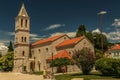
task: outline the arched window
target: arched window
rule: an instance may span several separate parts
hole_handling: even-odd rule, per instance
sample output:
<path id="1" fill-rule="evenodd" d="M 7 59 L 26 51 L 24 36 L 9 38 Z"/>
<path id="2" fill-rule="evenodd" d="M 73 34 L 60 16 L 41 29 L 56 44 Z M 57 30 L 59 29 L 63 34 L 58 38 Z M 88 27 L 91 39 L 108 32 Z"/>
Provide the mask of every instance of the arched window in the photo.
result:
<path id="1" fill-rule="evenodd" d="M 26 42 L 26 37 L 24 37 L 24 42 Z"/>
<path id="2" fill-rule="evenodd" d="M 27 27 L 27 22 L 28 22 L 26 18 L 25 23 L 25 27 Z"/>
<path id="3" fill-rule="evenodd" d="M 23 56 L 25 56 L 25 52 L 23 50 L 22 55 Z"/>
<path id="4" fill-rule="evenodd" d="M 24 41 L 22 36 L 21 38 L 21 42 L 23 42 Z"/>
<path id="5" fill-rule="evenodd" d="M 21 19 L 21 27 L 23 27 L 23 19 Z"/>

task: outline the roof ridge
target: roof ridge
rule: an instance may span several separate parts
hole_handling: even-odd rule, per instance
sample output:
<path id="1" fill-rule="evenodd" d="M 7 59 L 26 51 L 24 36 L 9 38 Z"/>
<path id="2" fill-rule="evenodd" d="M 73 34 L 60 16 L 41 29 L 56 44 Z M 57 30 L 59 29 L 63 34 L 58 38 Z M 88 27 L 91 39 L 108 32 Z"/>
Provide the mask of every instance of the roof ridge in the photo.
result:
<path id="1" fill-rule="evenodd" d="M 61 37 L 65 35 L 66 34 L 61 34 L 63 35 L 58 35 L 51 37 L 40 40 L 36 41 L 37 42 L 32 43 L 33 46 L 39 44 L 46 43 L 47 42 L 51 42 L 56 40 Z"/>
<path id="2" fill-rule="evenodd" d="M 70 45 L 76 44 L 77 43 L 85 37 L 83 36 L 79 36 L 81 37 L 78 37 L 66 40 L 58 44 L 56 47 L 60 47 Z"/>

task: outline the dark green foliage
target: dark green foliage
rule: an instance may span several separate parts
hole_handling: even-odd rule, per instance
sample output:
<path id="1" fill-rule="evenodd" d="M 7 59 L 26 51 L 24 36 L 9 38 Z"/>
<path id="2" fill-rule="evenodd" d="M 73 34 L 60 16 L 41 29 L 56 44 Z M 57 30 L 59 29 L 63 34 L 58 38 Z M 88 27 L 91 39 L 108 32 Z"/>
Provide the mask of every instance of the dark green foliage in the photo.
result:
<path id="1" fill-rule="evenodd" d="M 95 49 L 95 53 L 96 59 L 97 60 L 103 57 L 102 51 L 97 49 Z"/>
<path id="2" fill-rule="evenodd" d="M 81 69 L 84 75 L 85 74 L 89 74 L 90 72 L 93 68 L 95 61 L 94 53 L 92 53 L 90 49 L 86 48 L 84 48 L 80 51 L 76 51 L 76 52 L 73 56 L 73 60 L 74 58 L 75 62 L 80 69 L 81 67 Z"/>
<path id="3" fill-rule="evenodd" d="M 14 51 L 13 50 L 13 48 L 11 40 L 8 47 L 8 52 Z"/>
<path id="4" fill-rule="evenodd" d="M 66 58 L 58 58 L 54 60 L 53 61 L 51 65 L 52 66 L 65 66 L 70 65 L 71 61 L 70 59 Z"/>
<path id="5" fill-rule="evenodd" d="M 119 75 L 120 77 L 120 60 L 118 59 L 104 58 L 97 60 L 95 64 L 95 66 L 96 70 L 100 71 L 103 75 Z"/>
<path id="6" fill-rule="evenodd" d="M 97 33 L 93 33 L 89 31 L 87 33 L 85 26 L 86 25 L 80 25 L 77 30 L 76 35 L 75 37 L 79 37 L 84 35 L 85 36 L 91 41 L 89 42 L 92 42 L 93 43 L 95 48 L 101 50 L 102 49 L 101 46 L 101 37 L 102 35 L 103 44 L 103 48 L 104 52 L 107 50 L 108 46 L 108 42 L 107 37 L 103 34 Z"/>
<path id="7" fill-rule="evenodd" d="M 57 58 L 54 60 L 53 61 L 51 64 L 51 67 L 58 67 L 57 70 L 57 72 L 62 72 L 61 67 L 64 66 L 70 65 L 72 62 L 70 59 L 66 58 Z"/>
<path id="8" fill-rule="evenodd" d="M 94 40 L 94 42 L 95 48 L 101 50 L 101 34 L 97 33 L 95 33 L 93 34 Z M 106 36 L 102 34 L 103 44 L 103 50 L 106 51 L 108 47 L 108 41 Z"/>
<path id="9" fill-rule="evenodd" d="M 78 37 L 82 36 L 86 34 L 86 30 L 85 25 L 84 26 L 83 24 L 79 26 L 76 34 L 76 37 Z"/>
<path id="10" fill-rule="evenodd" d="M 12 71 L 13 67 L 14 54 L 13 52 L 8 52 L 6 55 L 1 57 L 0 60 L 0 70 L 8 72 L 6 71 Z"/>

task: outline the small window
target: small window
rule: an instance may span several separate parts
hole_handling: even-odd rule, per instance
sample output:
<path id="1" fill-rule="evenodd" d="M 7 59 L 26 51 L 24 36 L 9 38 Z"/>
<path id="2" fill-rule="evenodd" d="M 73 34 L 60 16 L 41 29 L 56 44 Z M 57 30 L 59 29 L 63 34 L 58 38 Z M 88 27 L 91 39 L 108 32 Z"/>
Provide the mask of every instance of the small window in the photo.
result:
<path id="1" fill-rule="evenodd" d="M 24 42 L 26 42 L 26 37 L 24 37 Z"/>
<path id="2" fill-rule="evenodd" d="M 23 27 L 23 19 L 21 19 L 21 27 Z"/>
<path id="3" fill-rule="evenodd" d="M 27 27 L 27 20 L 25 20 L 25 27 Z"/>
<path id="4" fill-rule="evenodd" d="M 46 48 L 46 51 L 48 51 L 48 48 Z"/>
<path id="5" fill-rule="evenodd" d="M 39 53 L 40 53 L 40 51 L 42 50 L 38 49 Z"/>
<path id="6" fill-rule="evenodd" d="M 23 56 L 25 56 L 25 52 L 23 50 L 22 55 Z"/>
<path id="7" fill-rule="evenodd" d="M 21 38 L 21 42 L 23 42 L 24 41 L 22 36 Z"/>

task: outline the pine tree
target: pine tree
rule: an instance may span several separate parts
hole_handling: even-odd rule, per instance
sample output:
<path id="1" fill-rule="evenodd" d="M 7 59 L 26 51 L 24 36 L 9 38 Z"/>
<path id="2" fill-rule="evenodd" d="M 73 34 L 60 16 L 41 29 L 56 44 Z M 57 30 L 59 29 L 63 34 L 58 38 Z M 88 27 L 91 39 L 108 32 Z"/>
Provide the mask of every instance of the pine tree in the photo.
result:
<path id="1" fill-rule="evenodd" d="M 10 41 L 8 48 L 8 52 L 14 51 L 13 50 L 12 41 Z"/>
<path id="2" fill-rule="evenodd" d="M 85 25 L 84 26 L 83 24 L 79 26 L 77 32 L 76 33 L 76 37 L 82 36 L 86 34 L 86 30 Z"/>

